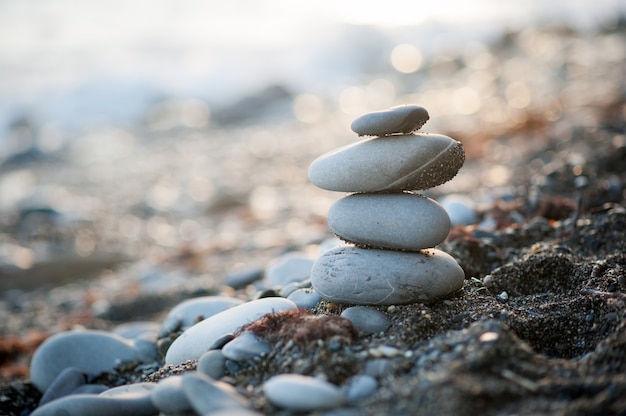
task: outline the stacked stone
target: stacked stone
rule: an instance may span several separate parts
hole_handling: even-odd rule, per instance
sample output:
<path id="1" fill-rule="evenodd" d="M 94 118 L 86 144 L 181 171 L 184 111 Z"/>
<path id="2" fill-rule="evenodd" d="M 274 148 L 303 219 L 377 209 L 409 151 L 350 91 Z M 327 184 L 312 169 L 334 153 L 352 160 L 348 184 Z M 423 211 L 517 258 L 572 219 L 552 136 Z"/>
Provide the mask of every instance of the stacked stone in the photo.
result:
<path id="1" fill-rule="evenodd" d="M 328 216 L 329 227 L 339 238 L 351 244 L 326 251 L 316 262 L 311 271 L 312 285 L 323 298 L 335 303 L 380 305 L 403 304 L 428 301 L 451 294 L 463 286 L 464 272 L 452 256 L 434 247 L 444 241 L 450 230 L 450 219 L 444 208 L 435 201 L 414 191 L 435 187 L 452 179 L 464 163 L 465 156 L 462 144 L 444 135 L 416 133 L 430 117 L 423 107 L 415 105 L 405 105 L 378 112 L 365 114 L 354 121 L 350 128 L 360 136 L 375 136 L 335 150 L 321 156 L 312 163 L 309 169 L 309 178 L 314 185 L 326 190 L 351 193 L 331 206 Z"/>

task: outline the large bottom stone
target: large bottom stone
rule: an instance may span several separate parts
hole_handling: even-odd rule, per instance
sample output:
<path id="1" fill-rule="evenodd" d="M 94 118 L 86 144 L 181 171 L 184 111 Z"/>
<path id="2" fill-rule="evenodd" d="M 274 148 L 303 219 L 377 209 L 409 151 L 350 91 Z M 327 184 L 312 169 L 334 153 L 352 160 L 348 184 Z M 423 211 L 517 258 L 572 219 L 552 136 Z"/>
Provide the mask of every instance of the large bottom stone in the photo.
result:
<path id="1" fill-rule="evenodd" d="M 364 249 L 353 247 L 338 247 L 324 253 L 315 263 L 311 272 L 312 285 L 323 298 L 332 302 L 344 304 L 359 304 L 380 305 L 403 304 L 428 301 L 451 294 L 463 286 L 464 272 L 453 257 L 443 251 L 431 249 L 410 253 L 375 249 Z"/>

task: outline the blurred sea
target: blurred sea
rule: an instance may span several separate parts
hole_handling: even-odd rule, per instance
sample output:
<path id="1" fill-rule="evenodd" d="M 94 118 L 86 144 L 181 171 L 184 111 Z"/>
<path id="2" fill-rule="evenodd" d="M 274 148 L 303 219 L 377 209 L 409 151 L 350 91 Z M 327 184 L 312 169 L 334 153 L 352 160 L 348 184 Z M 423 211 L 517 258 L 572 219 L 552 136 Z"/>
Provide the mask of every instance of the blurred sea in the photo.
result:
<path id="1" fill-rule="evenodd" d="M 208 122 L 210 115 L 274 84 L 295 94 L 310 94 L 336 102 L 347 87 L 366 83 L 394 72 L 414 72 L 423 61 L 434 55 L 457 54 L 470 44 L 486 42 L 509 30 L 519 30 L 532 25 L 567 24 L 584 31 L 609 23 L 626 10 L 626 3 L 620 0 L 576 0 L 505 2 L 496 0 L 419 2 L 395 0 L 383 2 L 340 1 L 324 0 L 310 2 L 237 0 L 229 2 L 192 0 L 183 2 L 168 0 L 105 1 L 53 0 L 0 0 L 0 160 L 26 146 L 7 142 L 4 137 L 9 129 L 25 120 L 46 131 L 69 131 L 101 124 L 125 125 L 144 121 L 155 104 L 175 100 L 190 109 L 187 122 L 192 126 Z M 60 143 L 48 139 L 48 148 L 60 147 Z"/>

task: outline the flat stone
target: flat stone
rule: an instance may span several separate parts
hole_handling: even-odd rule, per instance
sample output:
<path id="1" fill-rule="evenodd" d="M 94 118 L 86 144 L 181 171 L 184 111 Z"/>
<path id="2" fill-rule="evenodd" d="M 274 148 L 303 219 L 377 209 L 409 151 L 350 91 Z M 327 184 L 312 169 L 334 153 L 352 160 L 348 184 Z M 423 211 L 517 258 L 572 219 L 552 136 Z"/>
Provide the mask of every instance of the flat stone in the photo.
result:
<path id="1" fill-rule="evenodd" d="M 373 377 L 369 375 L 365 374 L 361 374 L 356 376 L 351 380 L 347 386 L 346 393 L 346 398 L 349 403 L 357 403 L 373 394 L 377 390 L 378 386 L 377 380 Z"/>
<path id="2" fill-rule="evenodd" d="M 175 306 L 169 313 L 163 322 L 159 335 L 161 337 L 165 336 L 178 328 L 185 330 L 197 323 L 229 308 L 244 303 L 240 299 L 223 296 L 204 296 L 186 300 Z"/>
<path id="3" fill-rule="evenodd" d="M 300 411 L 304 412 L 337 407 L 343 404 L 345 400 L 343 393 L 337 386 L 323 380 L 313 377 L 296 374 L 281 374 L 272 377 L 263 384 L 263 389 L 268 400 L 275 406 L 293 411 Z"/>
<path id="4" fill-rule="evenodd" d="M 225 363 L 226 359 L 223 354 L 221 350 L 210 350 L 205 353 L 199 358 L 197 366 L 197 371 L 205 374 L 216 380 L 224 376 L 225 372 Z"/>
<path id="5" fill-rule="evenodd" d="M 454 177 L 464 163 L 465 153 L 461 143 L 446 136 L 437 134 L 413 134 L 407 135 L 366 139 L 319 156 L 309 167 L 308 174 L 310 181 L 318 187 L 326 190 L 342 192 L 398 192 L 431 188 L 446 182 Z"/>
<path id="6" fill-rule="evenodd" d="M 74 367 L 68 367 L 59 373 L 42 396 L 39 402 L 39 406 L 42 406 L 52 401 L 68 395 L 76 391 L 80 387 L 86 384 L 85 377 L 81 371 Z"/>
<path id="7" fill-rule="evenodd" d="M 421 249 L 434 247 L 444 241 L 450 230 L 450 219 L 442 206 L 432 199 L 419 195 L 404 193 L 397 194 L 353 194 L 338 200 L 331 207 L 328 214 L 328 225 L 334 233 L 346 241 L 375 248 L 384 248 L 416 251 Z"/>
<path id="8" fill-rule="evenodd" d="M 295 252 L 290 252 L 279 257 L 270 263 L 265 272 L 264 281 L 267 287 L 284 286 L 293 282 L 300 282 L 307 279 L 310 275 L 310 271 L 314 261 L 315 260 L 303 254 Z"/>
<path id="9" fill-rule="evenodd" d="M 426 109 L 417 105 L 401 105 L 385 110 L 364 114 L 353 121 L 351 125 L 351 129 L 360 136 L 385 136 L 395 134 L 407 134 L 419 130 L 429 119 L 429 115 Z"/>
<path id="10" fill-rule="evenodd" d="M 271 345 L 268 342 L 249 331 L 245 331 L 228 343 L 222 348 L 222 352 L 225 358 L 236 361 L 243 361 L 251 359 L 262 354 L 266 354 L 272 351 Z"/>
<path id="11" fill-rule="evenodd" d="M 244 325 L 254 321 L 266 314 L 298 308 L 294 303 L 284 298 L 274 297 L 268 297 L 241 304 L 230 308 L 198 323 L 183 332 L 172 344 L 166 354 L 165 365 L 178 365 L 188 360 L 194 360 L 200 358 L 214 341 L 226 334 L 235 332 Z"/>
<path id="12" fill-rule="evenodd" d="M 138 383 L 133 383 L 119 386 L 111 388 L 99 394 L 100 396 L 111 397 L 133 397 L 137 398 L 142 397 L 148 397 L 151 395 L 151 391 L 157 386 L 157 383 L 149 382 L 142 382 Z"/>
<path id="13" fill-rule="evenodd" d="M 65 369 L 69 367 L 74 367 L 83 373 L 91 376 L 95 376 L 102 372 L 111 372 L 119 363 L 136 361 L 143 362 L 151 361 L 156 357 L 148 357 L 131 341 L 117 335 L 103 331 L 93 330 L 62 332 L 52 336 L 42 343 L 35 352 L 31 361 L 30 372 L 32 382 L 40 391 L 44 392 L 56 377 Z"/>
<path id="14" fill-rule="evenodd" d="M 331 250 L 323 254 L 316 262 L 312 270 L 312 283 L 317 292 L 325 299 L 339 304 L 390 305 L 430 301 L 451 294 L 463 287 L 464 272 L 452 256 L 438 249 L 429 249 L 418 252 L 403 252 L 374 249 L 364 249 L 353 247 L 345 247 Z"/>
<path id="15" fill-rule="evenodd" d="M 121 416 L 151 416 L 158 414 L 158 410 L 154 407 L 148 395 L 139 397 L 131 396 L 120 396 L 112 397 L 88 394 L 74 394 L 53 401 L 43 406 L 39 407 L 32 412 L 30 416 L 82 416 L 86 415 L 95 416 L 108 416 L 112 415 Z"/>
<path id="16" fill-rule="evenodd" d="M 341 316 L 351 321 L 355 327 L 359 332 L 360 335 L 367 335 L 380 332 L 386 330 L 391 324 L 391 320 L 383 313 L 370 307 L 362 306 L 353 306 L 344 310 L 341 314 Z"/>
<path id="17" fill-rule="evenodd" d="M 300 288 L 289 294 L 287 298 L 295 303 L 298 307 L 306 309 L 311 309 L 317 305 L 322 298 L 314 289 L 310 288 Z"/>
<path id="18" fill-rule="evenodd" d="M 234 387 L 226 383 L 214 380 L 204 374 L 196 372 L 187 373 L 182 376 L 182 382 L 183 390 L 193 409 L 200 415 L 211 415 L 218 411 L 230 410 L 233 415 L 236 412 L 248 410 L 249 401 L 243 396 L 236 391 Z"/>
<path id="19" fill-rule="evenodd" d="M 183 390 L 182 381 L 182 376 L 178 375 L 173 375 L 160 381 L 151 392 L 150 397 L 153 404 L 160 412 L 167 413 L 178 413 L 192 410 L 192 407 Z"/>

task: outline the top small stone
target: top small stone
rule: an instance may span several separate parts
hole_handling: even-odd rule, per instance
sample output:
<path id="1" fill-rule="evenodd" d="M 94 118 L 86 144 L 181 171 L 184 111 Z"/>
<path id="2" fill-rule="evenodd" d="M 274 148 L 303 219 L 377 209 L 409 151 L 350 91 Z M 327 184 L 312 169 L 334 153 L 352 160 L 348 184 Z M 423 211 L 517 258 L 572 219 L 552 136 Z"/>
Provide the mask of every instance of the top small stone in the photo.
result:
<path id="1" fill-rule="evenodd" d="M 355 119 L 351 125 L 351 129 L 360 136 L 387 136 L 395 134 L 408 134 L 418 130 L 429 120 L 429 115 L 426 109 L 417 105 L 402 105 L 381 111 L 368 113 Z"/>

